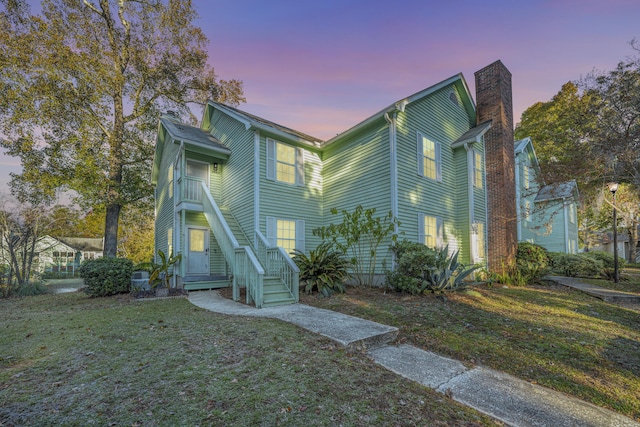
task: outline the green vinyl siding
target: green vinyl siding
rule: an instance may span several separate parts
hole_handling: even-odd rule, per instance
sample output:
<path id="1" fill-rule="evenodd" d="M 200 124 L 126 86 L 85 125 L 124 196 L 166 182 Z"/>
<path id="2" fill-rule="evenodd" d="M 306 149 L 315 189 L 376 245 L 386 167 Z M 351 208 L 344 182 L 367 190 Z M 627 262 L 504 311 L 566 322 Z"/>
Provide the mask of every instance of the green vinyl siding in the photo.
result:
<path id="1" fill-rule="evenodd" d="M 263 235 L 267 237 L 267 230 L 266 217 L 273 217 L 283 220 L 296 221 L 303 220 L 305 224 L 305 252 L 315 248 L 320 242 L 319 238 L 313 236 L 312 230 L 322 226 L 323 210 L 323 192 L 322 161 L 319 153 L 274 136 L 266 135 L 260 135 L 260 229 Z M 303 183 L 291 184 L 267 178 L 267 139 L 272 139 L 278 142 L 302 150 L 304 176 Z"/>
<path id="2" fill-rule="evenodd" d="M 404 113 L 398 114 L 397 148 L 398 156 L 398 206 L 400 229 L 404 234 L 400 237 L 418 242 L 418 213 L 442 217 L 444 225 L 444 243 L 449 245 L 450 250 L 460 249 L 462 262 L 469 262 L 469 222 L 467 162 L 464 147 L 452 151 L 451 144 L 473 125 L 466 109 L 451 102 L 449 97 L 451 92 L 457 93 L 457 88 L 453 84 L 408 105 Z M 418 175 L 417 141 L 418 132 L 441 144 L 441 155 L 442 181 L 435 181 Z M 480 204 L 476 209 L 477 216 L 484 218 L 484 205 Z"/>
<path id="3" fill-rule="evenodd" d="M 342 217 L 341 210 L 352 212 L 359 204 L 365 209 L 375 208 L 378 216 L 383 216 L 392 210 L 391 201 L 391 189 L 389 131 L 388 125 L 384 120 L 380 120 L 358 134 L 351 137 L 348 141 L 335 143 L 328 147 L 323 154 L 323 162 L 324 204 L 325 208 L 324 225 L 341 221 Z M 381 274 L 383 265 L 388 269 L 392 265 L 391 254 L 388 250 L 391 244 L 391 239 L 379 246 L 380 254 L 377 260 L 377 273 Z M 333 215 L 329 212 L 334 208 L 338 209 L 338 215 Z"/>
<path id="4" fill-rule="evenodd" d="M 230 149 L 232 153 L 227 162 L 220 167 L 220 171 L 221 194 L 216 200 L 219 206 L 228 207 L 247 236 L 251 239 L 254 231 L 254 132 L 248 129 L 241 123 L 216 109 L 212 115 L 210 133 Z"/>
<path id="5" fill-rule="evenodd" d="M 161 131 L 158 143 L 162 151 L 158 171 L 158 175 L 156 187 L 156 207 L 155 230 L 155 254 L 160 250 L 167 254 L 169 247 L 168 237 L 170 228 L 173 233 L 174 211 L 174 196 L 172 187 L 174 178 L 173 173 L 173 163 L 177 155 L 179 149 L 179 145 L 174 143 L 172 139 L 163 131 Z"/>

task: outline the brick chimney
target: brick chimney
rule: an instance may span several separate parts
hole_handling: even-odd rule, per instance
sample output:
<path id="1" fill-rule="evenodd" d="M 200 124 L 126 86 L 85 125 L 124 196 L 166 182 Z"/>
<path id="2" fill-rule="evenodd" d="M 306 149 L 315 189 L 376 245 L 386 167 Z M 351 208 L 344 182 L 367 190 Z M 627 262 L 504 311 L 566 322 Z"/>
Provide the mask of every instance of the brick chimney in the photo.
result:
<path id="1" fill-rule="evenodd" d="M 492 126 L 485 135 L 485 149 L 487 204 L 487 248 L 489 270 L 493 272 L 502 272 L 503 267 L 515 261 L 517 246 L 517 230 L 515 176 L 513 115 L 511 74 L 499 59 L 475 73 L 477 112 L 477 124 L 492 119 Z"/>

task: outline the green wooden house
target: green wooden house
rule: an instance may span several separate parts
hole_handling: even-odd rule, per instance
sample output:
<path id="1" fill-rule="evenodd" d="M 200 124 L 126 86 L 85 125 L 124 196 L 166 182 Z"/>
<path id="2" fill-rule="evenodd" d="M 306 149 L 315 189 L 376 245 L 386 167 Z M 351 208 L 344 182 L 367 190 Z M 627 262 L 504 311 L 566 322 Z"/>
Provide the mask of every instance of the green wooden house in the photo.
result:
<path id="1" fill-rule="evenodd" d="M 526 138 L 515 142 L 517 211 L 518 215 L 518 241 L 526 241 L 540 245 L 552 252 L 577 253 L 578 249 L 578 234 L 577 207 L 579 196 L 576 181 L 570 181 L 545 185 L 540 169 L 531 138 Z"/>
<path id="2" fill-rule="evenodd" d="M 432 247 L 449 245 L 449 251 L 459 250 L 463 263 L 485 263 L 487 206 L 485 183 L 484 135 L 491 126 L 490 122 L 476 125 L 475 105 L 463 76 L 459 74 L 392 104 L 332 139 L 324 141 L 229 106 L 214 102 L 207 103 L 200 127 L 187 126 L 171 115 L 160 117 L 152 176 L 156 191 L 156 250 L 183 254 L 173 273 L 174 285 L 188 289 L 212 288 L 232 285 L 237 299 L 241 288 L 245 288 L 247 301 L 259 307 L 296 302 L 298 298 L 298 270 L 289 257 L 294 248 L 306 252 L 321 243 L 312 230 L 340 219 L 330 214 L 332 208 L 351 210 L 358 206 L 375 209 L 382 215 L 391 212 L 399 221 L 397 228 L 399 238 L 421 242 Z M 376 271 L 379 281 L 394 264 L 390 240 L 381 245 L 385 253 L 379 259 Z"/>

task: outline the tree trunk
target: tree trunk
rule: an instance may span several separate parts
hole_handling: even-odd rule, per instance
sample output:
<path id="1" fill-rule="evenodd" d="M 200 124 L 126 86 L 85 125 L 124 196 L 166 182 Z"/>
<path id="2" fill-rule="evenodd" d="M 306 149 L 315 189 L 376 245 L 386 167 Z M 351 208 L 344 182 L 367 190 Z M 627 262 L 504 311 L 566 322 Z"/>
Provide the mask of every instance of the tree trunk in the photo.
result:
<path id="1" fill-rule="evenodd" d="M 118 227 L 120 210 L 122 205 L 115 203 L 108 205 L 106 211 L 105 224 L 104 245 L 103 249 L 105 257 L 116 257 L 117 251 Z"/>

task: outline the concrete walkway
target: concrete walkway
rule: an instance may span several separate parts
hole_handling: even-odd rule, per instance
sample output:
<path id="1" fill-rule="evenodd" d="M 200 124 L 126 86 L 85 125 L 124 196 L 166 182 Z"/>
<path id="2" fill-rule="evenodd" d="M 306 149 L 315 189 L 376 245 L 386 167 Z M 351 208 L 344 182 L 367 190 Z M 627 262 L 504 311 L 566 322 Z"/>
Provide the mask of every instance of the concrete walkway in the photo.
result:
<path id="1" fill-rule="evenodd" d="M 399 332 L 396 328 L 331 311 L 299 304 L 259 309 L 240 304 L 222 297 L 215 291 L 202 291 L 189 293 L 189 301 L 196 306 L 218 313 L 279 319 L 296 325 L 329 338 L 348 349 L 364 349 L 376 363 L 406 378 L 436 390 L 459 402 L 512 426 L 567 427 L 571 426 L 600 427 L 640 427 L 640 423 L 609 410 L 601 408 L 567 395 L 527 382 L 503 373 L 482 367 L 468 368 L 458 361 L 440 356 L 408 345 L 392 345 Z"/>
<path id="2" fill-rule="evenodd" d="M 640 295 L 632 293 L 623 292 L 600 287 L 594 285 L 582 283 L 580 278 L 575 278 L 560 276 L 545 276 L 544 279 L 550 280 L 564 286 L 573 288 L 603 300 L 606 302 L 617 303 L 621 303 L 640 304 Z"/>

